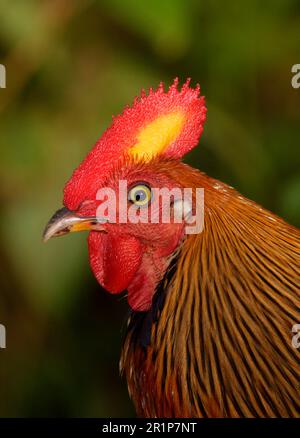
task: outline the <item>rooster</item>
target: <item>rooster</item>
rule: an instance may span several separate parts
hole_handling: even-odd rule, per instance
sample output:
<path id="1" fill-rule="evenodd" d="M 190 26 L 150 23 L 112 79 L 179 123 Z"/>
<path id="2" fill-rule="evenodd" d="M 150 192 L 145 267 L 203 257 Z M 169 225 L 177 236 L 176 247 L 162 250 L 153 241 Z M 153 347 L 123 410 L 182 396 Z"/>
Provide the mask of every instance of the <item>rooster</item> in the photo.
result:
<path id="1" fill-rule="evenodd" d="M 142 417 L 300 417 L 300 352 L 292 342 L 293 328 L 300 320 L 300 231 L 275 215 L 242 196 L 232 188 L 181 162 L 181 158 L 198 143 L 206 116 L 205 102 L 198 86 L 191 88 L 189 80 L 180 88 L 176 79 L 166 92 L 162 83 L 156 90 L 143 91 L 131 107 L 127 107 L 112 123 L 73 174 L 64 189 L 63 207 L 50 220 L 44 232 L 44 239 L 80 230 L 89 230 L 88 244 L 91 269 L 101 286 L 114 295 L 126 291 L 130 313 L 120 361 L 120 368 L 127 378 L 128 387 L 138 415 Z M 120 221 L 120 206 L 116 207 L 115 219 L 103 213 L 111 208 L 109 197 L 98 199 L 99 189 L 109 189 L 119 197 L 120 181 L 127 181 L 125 211 L 134 207 L 138 218 L 152 204 L 154 188 L 183 189 L 190 188 L 192 192 L 191 202 L 168 200 L 171 213 L 179 208 L 183 212 L 182 221 L 156 222 L 137 220 L 132 222 Z M 187 234 L 187 220 L 195 209 L 195 192 L 198 187 L 204 189 L 204 225 L 200 232 Z M 104 205 L 101 216 L 98 208 Z"/>

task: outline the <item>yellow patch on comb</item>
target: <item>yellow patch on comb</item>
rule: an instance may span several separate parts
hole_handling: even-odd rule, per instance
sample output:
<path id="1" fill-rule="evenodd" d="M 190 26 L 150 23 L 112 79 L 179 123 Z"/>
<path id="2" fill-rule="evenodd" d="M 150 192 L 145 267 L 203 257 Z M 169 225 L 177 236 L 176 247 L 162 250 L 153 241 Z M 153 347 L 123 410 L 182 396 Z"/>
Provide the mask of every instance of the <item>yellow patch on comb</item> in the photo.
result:
<path id="1" fill-rule="evenodd" d="M 150 123 L 141 130 L 137 137 L 138 141 L 129 151 L 130 154 L 136 157 L 148 160 L 161 153 L 178 137 L 181 132 L 185 119 L 183 112 L 175 112 L 170 114 L 162 115 Z"/>

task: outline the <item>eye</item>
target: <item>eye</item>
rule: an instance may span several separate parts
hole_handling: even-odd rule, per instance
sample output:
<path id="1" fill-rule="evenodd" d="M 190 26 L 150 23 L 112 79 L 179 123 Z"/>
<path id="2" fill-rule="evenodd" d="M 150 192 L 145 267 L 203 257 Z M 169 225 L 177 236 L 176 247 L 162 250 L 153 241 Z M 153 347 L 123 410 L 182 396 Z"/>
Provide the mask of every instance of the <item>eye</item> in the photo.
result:
<path id="1" fill-rule="evenodd" d="M 137 206 L 146 206 L 151 200 L 151 190 L 148 185 L 142 184 L 138 184 L 130 189 L 128 195 L 128 200 L 135 204 Z"/>

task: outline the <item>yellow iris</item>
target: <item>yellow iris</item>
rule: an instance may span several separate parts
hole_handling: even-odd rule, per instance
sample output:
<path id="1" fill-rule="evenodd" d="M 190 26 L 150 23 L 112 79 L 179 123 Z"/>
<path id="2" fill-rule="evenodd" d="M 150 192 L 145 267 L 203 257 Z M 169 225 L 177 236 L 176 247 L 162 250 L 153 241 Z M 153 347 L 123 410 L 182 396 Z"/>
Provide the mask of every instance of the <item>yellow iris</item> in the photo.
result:
<path id="1" fill-rule="evenodd" d="M 148 204 L 151 200 L 151 190 L 147 185 L 141 184 L 139 184 L 130 189 L 128 196 L 129 201 L 133 202 L 136 206 L 144 206 Z"/>

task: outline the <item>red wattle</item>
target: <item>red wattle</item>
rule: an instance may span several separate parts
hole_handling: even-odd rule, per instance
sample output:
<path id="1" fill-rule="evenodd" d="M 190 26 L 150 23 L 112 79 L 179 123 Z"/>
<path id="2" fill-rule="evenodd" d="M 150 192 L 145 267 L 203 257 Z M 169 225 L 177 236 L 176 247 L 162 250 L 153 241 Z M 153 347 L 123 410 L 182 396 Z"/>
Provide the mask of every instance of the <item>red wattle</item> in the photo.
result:
<path id="1" fill-rule="evenodd" d="M 101 286 L 111 293 L 120 293 L 126 289 L 140 266 L 142 258 L 142 246 L 136 238 L 126 235 L 122 236 L 118 235 L 115 238 L 112 234 L 108 235 L 100 232 L 90 232 L 88 239 L 89 254 L 91 267 L 94 274 Z"/>

